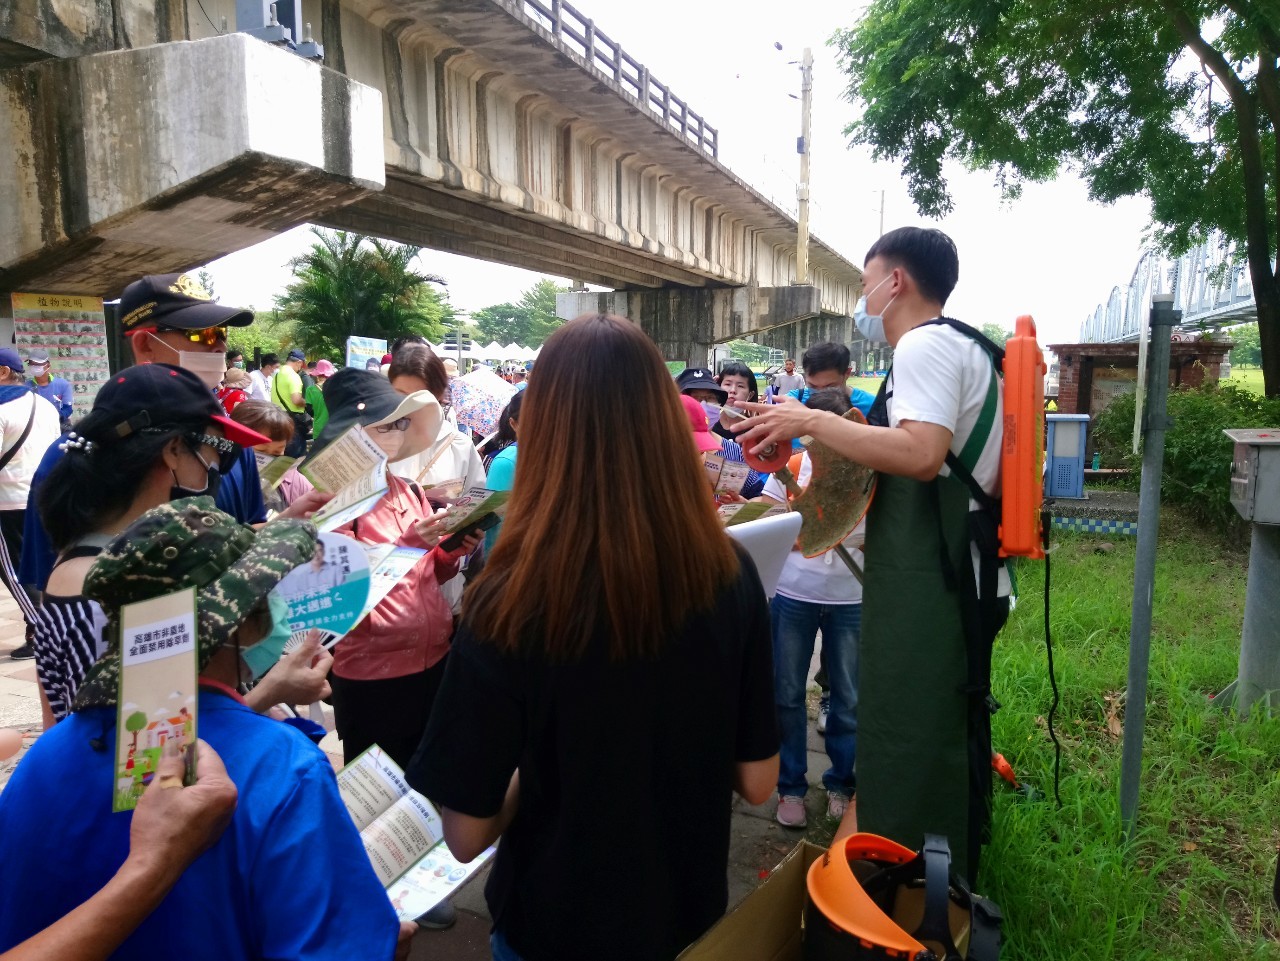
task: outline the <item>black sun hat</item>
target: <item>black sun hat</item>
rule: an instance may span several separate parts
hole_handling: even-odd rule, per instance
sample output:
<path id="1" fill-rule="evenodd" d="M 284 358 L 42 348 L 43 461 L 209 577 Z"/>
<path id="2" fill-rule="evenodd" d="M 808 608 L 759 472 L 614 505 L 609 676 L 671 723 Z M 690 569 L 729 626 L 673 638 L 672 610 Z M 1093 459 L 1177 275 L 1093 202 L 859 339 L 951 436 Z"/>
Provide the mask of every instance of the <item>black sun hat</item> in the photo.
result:
<path id="1" fill-rule="evenodd" d="M 193 330 L 221 326 L 247 326 L 253 322 L 254 314 L 250 310 L 218 304 L 193 276 L 184 273 L 146 276 L 126 286 L 119 303 L 121 327 L 125 332 L 159 326 L 183 330 Z"/>
<path id="2" fill-rule="evenodd" d="M 324 429 L 315 440 L 310 456 L 312 461 L 320 451 L 355 424 L 360 424 L 367 427 L 390 422 L 409 415 L 425 407 L 436 407 L 437 417 L 441 416 L 437 399 L 428 391 L 422 390 L 406 395 L 395 390 L 381 373 L 346 366 L 327 380 L 324 387 L 324 397 L 329 417 Z M 432 437 L 439 426 L 438 422 L 432 430 Z"/>
<path id="3" fill-rule="evenodd" d="M 711 371 L 704 368 L 688 368 L 680 373 L 675 380 L 681 394 L 693 389 L 703 389 L 712 391 L 717 395 L 719 404 L 723 406 L 727 401 L 728 393 L 714 379 Z"/>

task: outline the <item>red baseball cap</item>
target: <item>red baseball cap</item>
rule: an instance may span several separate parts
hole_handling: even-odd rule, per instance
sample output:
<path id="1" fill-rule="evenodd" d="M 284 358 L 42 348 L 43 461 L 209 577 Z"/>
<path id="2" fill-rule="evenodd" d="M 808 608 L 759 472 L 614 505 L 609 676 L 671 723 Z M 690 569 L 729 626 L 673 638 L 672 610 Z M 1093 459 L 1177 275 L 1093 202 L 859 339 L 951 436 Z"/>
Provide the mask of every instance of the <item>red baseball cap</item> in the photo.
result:
<path id="1" fill-rule="evenodd" d="M 680 399 L 690 424 L 695 444 L 700 452 L 706 453 L 717 452 L 722 448 L 720 438 L 713 434 L 710 430 L 706 413 L 700 403 L 689 396 L 681 394 Z"/>

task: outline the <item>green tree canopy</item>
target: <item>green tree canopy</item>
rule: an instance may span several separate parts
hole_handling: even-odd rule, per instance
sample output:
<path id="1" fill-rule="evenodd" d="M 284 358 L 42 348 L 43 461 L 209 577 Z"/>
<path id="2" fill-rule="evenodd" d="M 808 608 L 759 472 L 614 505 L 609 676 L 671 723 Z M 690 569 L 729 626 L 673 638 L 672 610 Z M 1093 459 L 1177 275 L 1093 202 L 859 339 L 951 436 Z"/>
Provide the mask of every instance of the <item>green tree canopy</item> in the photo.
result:
<path id="1" fill-rule="evenodd" d="M 262 353 L 281 353 L 292 343 L 293 337 L 291 325 L 281 319 L 278 311 L 272 310 L 255 311 L 254 323 L 246 327 L 233 327 L 228 330 L 228 349 L 240 350 L 248 360 L 252 360 L 255 348 Z"/>
<path id="2" fill-rule="evenodd" d="M 417 334 L 438 342 L 454 313 L 445 295 L 431 285 L 444 285 L 443 278 L 415 270 L 412 265 L 422 248 L 396 244 L 358 234 L 312 228 L 317 239 L 310 250 L 289 262 L 295 278 L 275 301 L 282 319 L 291 326 L 291 342 L 301 346 L 309 356 L 343 356 L 349 335 L 392 339 L 405 334 Z"/>
<path id="3" fill-rule="evenodd" d="M 728 342 L 729 353 L 731 358 L 741 361 L 749 366 L 766 366 L 772 353 L 770 347 L 750 341 L 738 339 Z"/>
<path id="4" fill-rule="evenodd" d="M 1272 262 L 1277 239 L 1277 184 L 1280 174 L 1275 138 L 1280 127 L 1280 6 L 1273 0 L 1074 0 L 872 0 L 861 22 L 831 38 L 863 116 L 846 130 L 855 143 L 870 145 L 876 158 L 901 162 L 913 200 L 924 215 L 940 217 L 953 208 L 942 167 L 945 160 L 994 171 L 1007 197 L 1016 197 L 1025 181 L 1050 181 L 1065 166 L 1080 170 L 1094 199 L 1107 203 L 1128 195 L 1145 194 L 1152 204 L 1156 238 L 1167 251 L 1177 255 L 1218 229 L 1237 253 L 1246 253 L 1261 325 L 1261 352 L 1268 395 L 1280 394 L 1280 288 Z"/>
<path id="5" fill-rule="evenodd" d="M 1258 324 L 1241 325 L 1226 332 L 1234 345 L 1230 353 L 1232 364 L 1240 366 L 1260 366 L 1261 360 Z"/>
<path id="6" fill-rule="evenodd" d="M 552 279 L 544 278 L 523 292 L 517 304 L 505 303 L 491 306 L 472 312 L 470 319 L 480 340 L 486 343 L 496 341 L 503 346 L 512 343 L 531 348 L 539 347 L 563 322 L 556 315 L 556 294 L 570 290 L 557 285 Z"/>
<path id="7" fill-rule="evenodd" d="M 981 326 L 980 332 L 1002 348 L 1006 343 L 1012 332 L 995 323 L 986 323 Z"/>

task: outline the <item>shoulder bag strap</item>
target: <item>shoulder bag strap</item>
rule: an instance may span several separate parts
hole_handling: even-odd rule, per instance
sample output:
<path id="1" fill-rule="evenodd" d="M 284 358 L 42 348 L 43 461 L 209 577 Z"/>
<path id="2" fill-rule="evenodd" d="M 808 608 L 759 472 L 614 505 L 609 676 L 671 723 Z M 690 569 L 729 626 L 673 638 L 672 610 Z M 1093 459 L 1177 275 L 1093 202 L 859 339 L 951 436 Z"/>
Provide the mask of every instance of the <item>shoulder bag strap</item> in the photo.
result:
<path id="1" fill-rule="evenodd" d="M 33 424 L 36 410 L 37 396 L 34 392 L 31 392 L 32 403 L 27 423 L 17 441 L 10 449 L 0 456 L 0 471 L 5 468 L 20 449 L 30 434 Z"/>

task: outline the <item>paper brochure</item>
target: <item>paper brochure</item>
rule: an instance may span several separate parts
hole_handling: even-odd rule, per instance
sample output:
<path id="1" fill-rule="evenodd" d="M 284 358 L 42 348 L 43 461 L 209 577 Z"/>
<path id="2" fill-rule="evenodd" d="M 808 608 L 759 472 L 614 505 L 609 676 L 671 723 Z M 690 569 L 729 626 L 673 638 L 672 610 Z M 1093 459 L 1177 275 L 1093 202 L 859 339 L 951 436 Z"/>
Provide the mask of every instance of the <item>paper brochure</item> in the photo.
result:
<path id="1" fill-rule="evenodd" d="M 732 527 L 736 525 L 774 516 L 788 512 L 788 508 L 779 504 L 763 501 L 755 501 L 746 503 L 721 505 L 716 511 L 723 526 Z"/>
<path id="2" fill-rule="evenodd" d="M 410 788 L 404 778 L 403 771 L 376 745 L 368 749 L 337 774 L 340 796 L 360 833 L 365 850 L 400 920 L 412 920 L 453 895 L 495 852 L 492 847 L 465 866 L 453 858 L 443 840 L 443 828 L 439 814 L 427 799 Z"/>
<path id="3" fill-rule="evenodd" d="M 113 812 L 133 810 L 146 787 L 151 783 L 166 747 L 176 746 L 187 761 L 188 783 L 194 776 L 194 747 L 197 735 L 197 635 L 196 592 L 194 588 L 120 607 L 121 659 Z"/>
<path id="4" fill-rule="evenodd" d="M 307 459 L 299 471 L 320 491 L 334 494 L 333 498 L 312 516 L 311 520 L 321 532 L 332 531 L 363 515 L 373 508 L 388 489 L 386 456 L 361 425 L 357 424 L 345 432 L 316 455 Z"/>
<path id="5" fill-rule="evenodd" d="M 261 481 L 268 487 L 273 490 L 279 487 L 284 477 L 291 468 L 300 462 L 300 458 L 296 458 L 284 456 L 275 456 L 259 451 L 255 451 L 255 456 Z"/>
<path id="6" fill-rule="evenodd" d="M 715 493 L 741 494 L 749 479 L 750 469 L 746 464 L 728 460 L 716 454 L 709 454 L 705 456 L 704 465 Z"/>

